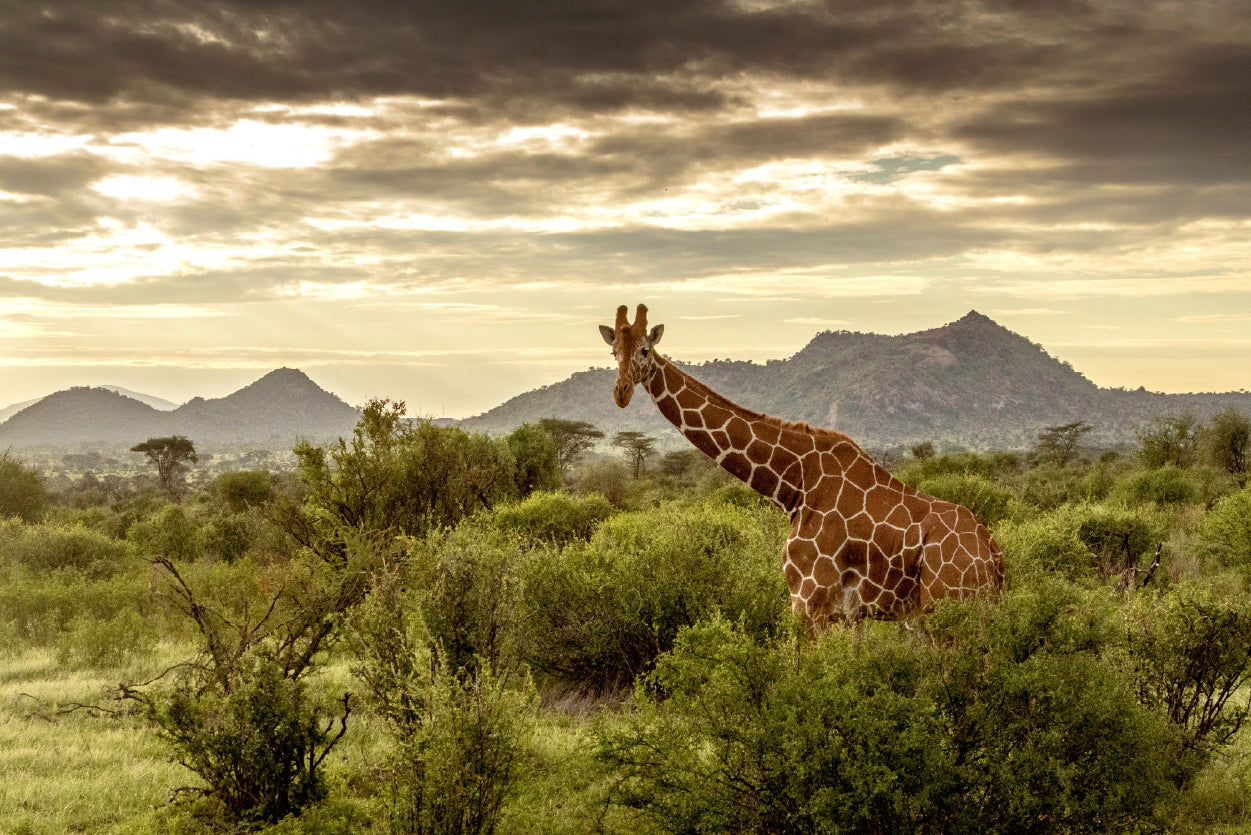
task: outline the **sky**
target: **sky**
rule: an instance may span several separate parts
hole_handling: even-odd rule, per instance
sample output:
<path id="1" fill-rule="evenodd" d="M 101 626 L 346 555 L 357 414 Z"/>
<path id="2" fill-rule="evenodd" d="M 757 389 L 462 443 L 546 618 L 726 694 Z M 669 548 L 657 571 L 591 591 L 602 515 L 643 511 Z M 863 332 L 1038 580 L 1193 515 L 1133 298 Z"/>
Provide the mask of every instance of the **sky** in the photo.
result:
<path id="1" fill-rule="evenodd" d="M 685 360 L 787 358 L 824 329 L 898 334 L 942 326 L 974 308 L 1041 345 L 1100 385 L 1173 392 L 1251 389 L 1251 5 L 1241 0 L 829 0 L 825 2 L 754 0 L 351 0 L 62 0 L 0 4 L 0 387 L 0 407 L 73 385 L 118 385 L 173 400 L 222 396 L 281 366 L 296 367 L 352 404 L 387 396 L 421 416 L 468 416 L 611 358 L 597 331 L 619 304 L 648 304 L 652 323 L 664 323 L 666 355 Z"/>

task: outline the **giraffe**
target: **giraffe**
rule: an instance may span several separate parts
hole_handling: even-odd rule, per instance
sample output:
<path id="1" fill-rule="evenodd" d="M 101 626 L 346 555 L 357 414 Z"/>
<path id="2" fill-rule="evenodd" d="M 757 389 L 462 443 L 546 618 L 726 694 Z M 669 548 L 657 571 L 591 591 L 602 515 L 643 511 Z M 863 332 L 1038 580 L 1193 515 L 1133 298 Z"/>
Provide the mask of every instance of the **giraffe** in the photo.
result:
<path id="1" fill-rule="evenodd" d="M 618 407 L 627 407 L 638 384 L 644 386 L 661 412 L 696 447 L 786 512 L 792 525 L 783 553 L 783 570 L 794 610 L 813 633 L 837 621 L 854 622 L 864 618 L 905 619 L 929 610 L 939 598 L 961 598 L 980 592 L 996 593 L 1004 587 L 1005 572 L 1001 548 L 968 508 L 923 493 L 894 478 L 845 434 L 754 412 L 735 404 L 655 352 L 665 326 L 647 330 L 647 307 L 639 304 L 633 325 L 629 322 L 627 306 L 617 309 L 615 327 L 599 326 L 619 366 L 613 396 Z"/>

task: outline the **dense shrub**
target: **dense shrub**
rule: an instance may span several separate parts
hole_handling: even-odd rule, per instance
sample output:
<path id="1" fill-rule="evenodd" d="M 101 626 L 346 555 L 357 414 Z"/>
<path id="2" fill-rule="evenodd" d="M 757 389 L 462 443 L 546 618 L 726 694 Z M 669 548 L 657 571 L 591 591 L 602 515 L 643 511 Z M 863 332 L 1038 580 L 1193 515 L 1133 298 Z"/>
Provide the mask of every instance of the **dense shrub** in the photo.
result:
<path id="1" fill-rule="evenodd" d="M 1020 459 L 1015 453 L 1005 452 L 988 454 L 964 453 L 909 459 L 895 469 L 894 475 L 906 483 L 917 486 L 921 481 L 947 475 L 976 475 L 989 479 L 1015 474 L 1020 468 Z"/>
<path id="2" fill-rule="evenodd" d="M 565 493 L 544 492 L 534 494 L 521 502 L 499 506 L 493 513 L 493 522 L 501 528 L 532 540 L 563 544 L 576 540 L 588 540 L 599 523 L 611 516 L 617 509 L 601 494 L 578 496 Z"/>
<path id="3" fill-rule="evenodd" d="M 388 724 L 397 746 L 387 766 L 386 778 L 391 788 L 390 831 L 401 833 L 456 833 L 462 835 L 494 832 L 506 801 L 515 792 L 530 723 L 532 699 L 526 687 L 514 688 L 487 663 L 455 668 L 446 663 L 448 656 L 420 618 L 421 606 L 407 599 L 393 580 L 383 579 L 353 616 L 353 641 L 359 661 L 355 672 L 366 683 L 376 708 Z"/>
<path id="4" fill-rule="evenodd" d="M 1162 528 L 1146 511 L 1090 506 L 1073 515 L 1077 525 L 1077 537 L 1096 555 L 1100 571 L 1104 577 L 1138 566 L 1145 568 L 1150 562 L 1150 554 L 1163 538 Z"/>
<path id="5" fill-rule="evenodd" d="M 1233 480 L 1225 473 L 1205 468 L 1183 468 L 1168 464 L 1155 469 L 1131 471 L 1118 478 L 1110 495 L 1126 504 L 1153 504 L 1160 506 L 1194 503 L 1210 504 L 1233 489 Z"/>
<path id="6" fill-rule="evenodd" d="M 507 441 L 423 421 L 411 423 L 404 419 L 404 403 L 376 400 L 367 405 L 350 441 L 342 438 L 328 449 L 301 442 L 295 449 L 301 482 L 306 491 L 302 505 L 285 504 L 280 515 L 287 532 L 328 562 L 341 565 L 347 557 L 347 541 L 354 535 L 389 537 L 398 534 L 421 536 L 430 530 L 453 526 L 474 512 L 517 496 L 514 456 Z"/>
<path id="7" fill-rule="evenodd" d="M 83 625 L 107 623 L 128 611 L 142 616 L 145 629 L 157 629 L 167 625 L 156 618 L 158 606 L 152 599 L 147 574 L 119 573 L 106 577 L 88 576 L 74 569 L 60 569 L 48 572 L 16 565 L 0 573 L 0 625 L 15 641 L 45 646 L 55 645 L 61 638 L 62 633 L 76 617 Z"/>
<path id="8" fill-rule="evenodd" d="M 622 461 L 593 461 L 579 468 L 573 480 L 573 489 L 582 495 L 595 494 L 603 496 L 617 509 L 627 509 L 637 504 L 642 491 L 641 482 L 633 478 L 629 469 Z"/>
<path id="9" fill-rule="evenodd" d="M 528 656 L 535 670 L 571 688 L 597 692 L 612 689 L 650 668 L 656 657 L 671 647 L 679 629 L 719 613 L 743 626 L 750 635 L 775 636 L 788 621 L 789 603 L 778 559 L 786 528 L 784 518 L 772 509 L 709 504 L 683 508 L 670 505 L 653 511 L 622 514 L 601 523 L 589 544 L 573 544 L 558 550 L 534 552 L 523 566 L 524 641 Z"/>
<path id="10" fill-rule="evenodd" d="M 1217 748 L 1233 739 L 1251 713 L 1251 696 L 1242 691 L 1251 681 L 1251 597 L 1226 594 L 1218 596 L 1209 589 L 1186 584 L 1164 597 L 1139 599 L 1130 612 L 1130 654 L 1135 666 L 1135 679 L 1140 699 L 1166 716 L 1183 734 L 1179 755 L 1191 759 L 1190 768 L 1196 771 Z"/>
<path id="11" fill-rule="evenodd" d="M 417 607 L 439 663 L 451 672 L 473 674 L 483 662 L 496 669 L 511 668 L 516 659 L 520 593 L 519 566 L 523 559 L 522 540 L 514 534 L 486 527 L 467 524 L 449 532 L 431 535 L 411 548 L 407 554 L 408 584 L 421 591 L 406 603 Z"/>
<path id="12" fill-rule="evenodd" d="M 168 504 L 146 519 L 135 523 L 127 532 L 127 539 L 149 554 L 166 556 L 172 559 L 187 561 L 199 558 L 204 552 L 204 534 L 197 522 L 183 506 L 178 504 Z"/>
<path id="13" fill-rule="evenodd" d="M 56 644 L 58 664 L 64 667 L 118 668 L 141 656 L 156 644 L 158 625 L 134 609 L 126 608 L 106 618 L 83 614 L 76 615 L 67 622 L 57 638 Z"/>
<path id="14" fill-rule="evenodd" d="M 27 525 L 14 521 L 0 522 L 0 562 L 25 566 L 35 570 L 47 572 L 65 568 L 73 569 L 95 577 L 108 576 L 129 565 L 137 553 L 132 546 L 78 524 L 66 525 Z"/>
<path id="15" fill-rule="evenodd" d="M 236 671 L 230 690 L 205 689 L 188 679 L 154 695 L 147 703 L 149 716 L 159 729 L 161 736 L 177 751 L 181 762 L 203 779 L 206 785 L 196 790 L 218 806 L 222 818 L 230 824 L 274 823 L 322 798 L 326 791 L 321 764 L 342 735 L 347 719 L 347 700 L 345 696 L 339 734 L 331 734 L 332 723 L 326 723 L 321 711 L 308 699 L 303 682 L 287 676 L 275 658 L 262 651 L 250 656 Z"/>
<path id="16" fill-rule="evenodd" d="M 1060 511 L 1044 515 L 1030 521 L 1002 524 L 995 529 L 995 537 L 1004 550 L 1009 576 L 1013 577 L 1013 583 L 1028 582 L 1035 576 L 1053 572 L 1070 579 L 1095 576 L 1097 560 L 1090 548 L 1078 538 L 1071 512 Z"/>
<path id="17" fill-rule="evenodd" d="M 1117 460 L 1099 462 L 1083 467 L 1041 466 L 1028 471 L 1017 478 L 1023 500 L 1030 505 L 1040 510 L 1052 510 L 1066 503 L 1081 503 L 1103 501 L 1114 487 L 1118 473 L 1126 469 L 1126 463 Z"/>
<path id="18" fill-rule="evenodd" d="M 272 499 L 274 493 L 272 480 L 268 472 L 247 470 L 224 473 L 213 482 L 211 489 L 213 496 L 231 512 L 238 513 L 250 508 L 262 506 Z"/>
<path id="19" fill-rule="evenodd" d="M 971 510 L 984 525 L 993 525 L 1018 511 L 1019 503 L 1013 492 L 991 481 L 984 476 L 972 473 L 945 473 L 921 479 L 916 485 L 921 491 L 945 500 L 963 505 Z"/>
<path id="20" fill-rule="evenodd" d="M 600 754 L 621 780 L 617 797 L 660 831 L 811 832 L 1134 832 L 1160 824 L 1176 797 L 1175 733 L 1163 718 L 1137 702 L 1131 682 L 1110 657 L 1116 631 L 1110 603 L 1054 581 L 1035 591 L 1010 594 L 999 609 L 980 601 L 947 605 L 930 623 L 932 638 L 872 623 L 857 631 L 832 630 L 811 647 L 763 645 L 721 620 L 687 629 L 637 692 L 638 713 L 604 725 Z"/>
<path id="21" fill-rule="evenodd" d="M 1219 500 L 1198 524 L 1198 532 L 1203 549 L 1222 565 L 1239 568 L 1251 574 L 1251 488 L 1246 488 Z"/>
<path id="22" fill-rule="evenodd" d="M 36 522 L 41 519 L 50 500 L 50 495 L 37 469 L 28 466 L 13 457 L 6 451 L 0 455 L 0 519 L 15 518 L 28 522 Z"/>

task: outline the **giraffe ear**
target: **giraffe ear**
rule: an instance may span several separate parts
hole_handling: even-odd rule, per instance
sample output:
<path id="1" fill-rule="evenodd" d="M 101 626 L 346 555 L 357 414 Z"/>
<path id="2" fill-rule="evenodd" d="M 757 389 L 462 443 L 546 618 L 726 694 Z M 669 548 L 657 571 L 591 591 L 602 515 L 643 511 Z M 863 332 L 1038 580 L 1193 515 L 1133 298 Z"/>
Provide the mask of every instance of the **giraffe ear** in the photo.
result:
<path id="1" fill-rule="evenodd" d="M 655 346 L 660 341 L 663 334 L 664 328 L 664 324 L 659 324 L 652 329 L 649 335 L 649 341 L 652 346 Z"/>
<path id="2" fill-rule="evenodd" d="M 615 339 L 615 334 L 613 329 L 607 326 L 599 325 L 599 330 L 606 343 L 613 346 Z"/>

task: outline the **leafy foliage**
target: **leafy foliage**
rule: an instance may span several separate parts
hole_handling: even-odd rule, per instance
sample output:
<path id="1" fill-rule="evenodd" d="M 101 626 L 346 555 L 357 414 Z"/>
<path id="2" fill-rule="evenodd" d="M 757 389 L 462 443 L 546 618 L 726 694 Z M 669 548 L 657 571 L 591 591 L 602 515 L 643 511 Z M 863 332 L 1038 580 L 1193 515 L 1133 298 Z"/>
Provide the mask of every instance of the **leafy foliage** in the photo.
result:
<path id="1" fill-rule="evenodd" d="M 669 508 L 659 512 L 620 514 L 601 523 L 588 544 L 573 543 L 557 551 L 538 551 L 522 566 L 526 656 L 535 670 L 569 689 L 598 693 L 614 690 L 649 669 L 660 655 L 670 649 L 680 629 L 719 613 L 739 623 L 753 636 L 776 636 L 786 628 L 789 605 L 785 585 L 775 564 L 786 529 L 768 509 L 711 504 L 687 509 Z"/>
<path id="2" fill-rule="evenodd" d="M 1114 635 L 1107 604 L 1054 584 L 1040 593 L 1013 594 L 998 611 L 977 603 L 949 606 L 929 625 L 938 641 L 868 624 L 863 633 L 831 632 L 813 646 L 776 647 L 758 642 L 721 620 L 686 629 L 637 691 L 638 712 L 602 734 L 601 755 L 621 777 L 618 797 L 661 831 L 818 832 L 1131 832 L 1158 824 L 1163 802 L 1176 798 L 1175 735 L 1167 721 L 1137 701 L 1129 678 L 1104 660 Z"/>
<path id="3" fill-rule="evenodd" d="M 186 490 L 185 477 L 188 463 L 196 463 L 198 459 L 193 442 L 181 434 L 172 436 L 151 438 L 132 447 L 130 451 L 144 454 L 157 469 L 160 485 L 174 501 L 179 501 Z"/>
<path id="4" fill-rule="evenodd" d="M 303 508 L 288 507 L 287 528 L 300 542 L 331 562 L 342 562 L 345 546 L 344 531 L 351 531 L 381 539 L 397 533 L 419 536 L 429 530 L 454 525 L 471 513 L 519 493 L 514 477 L 515 462 L 508 443 L 427 422 L 408 423 L 404 419 L 404 403 L 376 400 L 367 405 L 351 441 L 341 439 L 328 450 L 305 443 L 296 447 L 300 477 L 307 490 Z"/>
<path id="5" fill-rule="evenodd" d="M 1082 420 L 1066 424 L 1047 427 L 1039 435 L 1034 449 L 1039 458 L 1062 468 L 1066 466 L 1075 456 L 1078 443 L 1082 436 L 1094 428 Z"/>
<path id="6" fill-rule="evenodd" d="M 259 653 L 249 656 L 241 666 L 235 687 L 228 691 L 202 691 L 193 682 L 184 681 L 169 690 L 162 698 L 148 702 L 149 716 L 180 757 L 180 762 L 203 779 L 207 785 L 197 791 L 221 805 L 226 821 L 245 823 L 274 823 L 324 797 L 326 790 L 321 768 L 326 757 L 345 733 L 349 699 L 345 695 L 338 734 L 332 734 L 333 721 L 323 727 L 321 714 L 309 701 L 303 683 L 284 674 L 281 665 L 271 656 Z"/>
<path id="7" fill-rule="evenodd" d="M 0 518 L 15 518 L 28 522 L 36 522 L 41 519 L 48 504 L 50 496 L 38 471 L 25 465 L 20 461 L 14 458 L 7 451 L 0 455 Z"/>
<path id="8" fill-rule="evenodd" d="M 524 690 L 511 689 L 484 658 L 458 667 L 459 662 L 470 660 L 447 652 L 417 614 L 423 608 L 406 601 L 394 579 L 383 579 L 353 618 L 353 636 L 360 660 L 356 672 L 366 684 L 398 745 L 387 769 L 393 793 L 390 820 L 392 831 L 403 833 L 494 833 L 506 800 L 515 790 L 529 722 L 529 696 Z"/>

